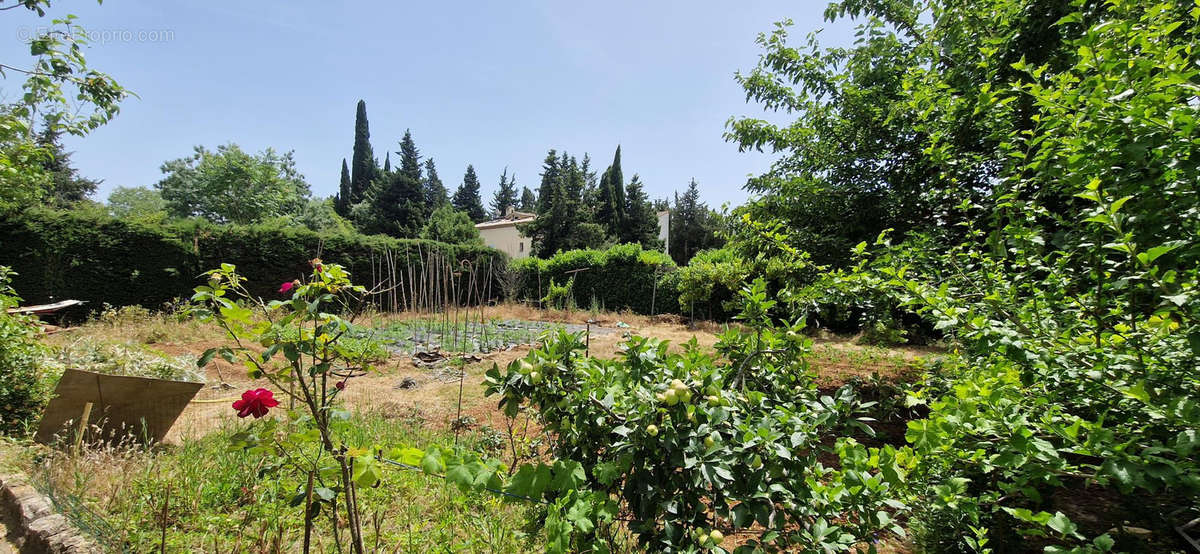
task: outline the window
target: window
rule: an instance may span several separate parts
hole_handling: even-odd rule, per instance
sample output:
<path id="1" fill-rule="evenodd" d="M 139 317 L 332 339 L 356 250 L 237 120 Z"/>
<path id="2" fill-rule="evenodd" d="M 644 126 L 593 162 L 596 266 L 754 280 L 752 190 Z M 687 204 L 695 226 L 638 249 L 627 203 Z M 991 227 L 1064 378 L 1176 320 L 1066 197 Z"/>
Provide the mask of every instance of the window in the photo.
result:
<path id="1" fill-rule="evenodd" d="M 519 252 L 524 252 L 524 242 L 522 241 L 523 242 L 519 242 Z"/>

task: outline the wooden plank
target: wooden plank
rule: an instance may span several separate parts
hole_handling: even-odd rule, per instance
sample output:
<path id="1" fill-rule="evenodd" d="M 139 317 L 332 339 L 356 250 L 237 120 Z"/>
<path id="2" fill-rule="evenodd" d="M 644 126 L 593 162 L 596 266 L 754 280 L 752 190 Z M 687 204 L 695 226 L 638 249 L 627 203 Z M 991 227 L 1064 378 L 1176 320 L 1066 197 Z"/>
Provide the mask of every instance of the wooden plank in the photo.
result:
<path id="1" fill-rule="evenodd" d="M 67 368 L 57 386 L 54 395 L 45 411 L 35 438 L 39 442 L 49 444 L 70 436 L 71 430 L 70 424 L 78 418 L 87 402 L 94 405 L 90 419 L 100 430 L 100 435 L 87 437 L 93 441 L 113 442 L 130 441 L 145 444 L 160 442 L 199 390 L 203 387 L 202 383 L 182 382 L 138 377 L 107 375 Z"/>

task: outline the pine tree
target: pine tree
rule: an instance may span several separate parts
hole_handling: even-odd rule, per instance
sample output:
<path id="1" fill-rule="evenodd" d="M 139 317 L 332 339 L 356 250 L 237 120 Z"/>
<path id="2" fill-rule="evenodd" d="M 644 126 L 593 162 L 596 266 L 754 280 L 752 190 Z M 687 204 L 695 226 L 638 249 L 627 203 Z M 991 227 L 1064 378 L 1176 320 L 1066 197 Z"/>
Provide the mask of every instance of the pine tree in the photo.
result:
<path id="1" fill-rule="evenodd" d="M 49 174 L 51 179 L 47 200 L 57 206 L 65 206 L 84 200 L 96 191 L 101 181 L 80 177 L 76 169 L 71 166 L 70 157 L 72 153 L 66 151 L 60 141 L 60 132 L 48 126 L 37 138 L 38 145 L 48 151 L 49 156 L 42 164 L 43 169 Z"/>
<path id="2" fill-rule="evenodd" d="M 357 105 L 354 141 L 351 170 L 351 184 L 350 205 L 363 201 L 364 195 L 375 180 L 377 172 L 377 165 L 370 142 L 370 136 L 365 101 L 360 100 Z"/>
<path id="3" fill-rule="evenodd" d="M 424 163 L 424 180 L 423 185 L 426 207 L 432 212 L 439 208 L 450 204 L 448 191 L 438 176 L 433 158 L 427 158 Z"/>
<path id="4" fill-rule="evenodd" d="M 410 131 L 407 129 L 400 143 L 401 149 L 397 152 L 401 157 L 400 172 L 408 176 L 414 181 L 418 183 L 422 181 L 419 152 L 413 139 Z"/>
<path id="5" fill-rule="evenodd" d="M 386 175 L 391 173 L 392 171 L 390 160 L 390 152 L 385 154 L 385 162 L 383 166 L 383 173 Z"/>
<path id="6" fill-rule="evenodd" d="M 335 197 L 334 206 L 336 213 L 344 217 L 348 217 L 350 213 L 351 204 L 351 178 L 346 159 L 343 157 L 339 187 L 339 191 Z"/>
<path id="7" fill-rule="evenodd" d="M 554 191 L 554 187 L 557 186 L 560 174 L 559 158 L 555 149 L 550 149 L 543 163 L 543 171 L 541 175 L 541 182 L 538 188 L 537 195 L 536 213 L 540 216 L 551 209 Z"/>
<path id="8" fill-rule="evenodd" d="M 463 181 L 454 196 L 452 204 L 455 209 L 465 212 L 476 223 L 484 221 L 486 217 L 480 194 L 480 184 L 475 171 L 472 165 L 468 165 Z"/>
<path id="9" fill-rule="evenodd" d="M 384 176 L 378 180 L 368 196 L 371 208 L 372 231 L 403 238 L 417 237 L 426 222 L 425 199 L 421 185 L 401 170 Z"/>
<path id="10" fill-rule="evenodd" d="M 624 243 L 637 243 L 648 249 L 661 249 L 662 245 L 658 237 L 658 227 L 657 216 L 640 180 L 639 176 L 635 174 L 629 184 L 625 194 L 626 204 L 625 208 L 626 220 L 619 240 Z"/>
<path id="11" fill-rule="evenodd" d="M 520 201 L 520 211 L 528 213 L 533 213 L 536 209 L 536 197 L 532 191 L 527 187 L 523 187 L 523 190 Z"/>
<path id="12" fill-rule="evenodd" d="M 692 179 L 683 195 L 675 194 L 674 208 L 670 216 L 669 247 L 668 252 L 679 265 L 685 265 L 700 250 L 720 247 L 724 241 L 716 235 L 720 222 L 720 217 L 701 202 L 697 182 Z"/>
<path id="13" fill-rule="evenodd" d="M 509 208 L 516 208 L 518 200 L 515 177 L 515 173 L 511 178 L 508 175 L 506 166 L 501 176 L 498 190 L 494 194 L 491 204 L 492 209 L 497 218 L 505 216 Z"/>

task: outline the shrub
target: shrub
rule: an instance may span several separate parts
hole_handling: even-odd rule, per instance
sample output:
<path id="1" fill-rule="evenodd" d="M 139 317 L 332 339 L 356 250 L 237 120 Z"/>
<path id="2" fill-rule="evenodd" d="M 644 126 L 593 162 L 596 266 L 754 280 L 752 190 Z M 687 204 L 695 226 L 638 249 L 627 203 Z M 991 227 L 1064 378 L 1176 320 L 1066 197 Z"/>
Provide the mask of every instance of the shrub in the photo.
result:
<path id="1" fill-rule="evenodd" d="M 247 290 L 256 297 L 273 295 L 278 284 L 305 270 L 313 251 L 363 276 L 376 276 L 382 282 L 385 259 L 395 267 L 394 274 L 405 283 L 419 278 L 431 258 L 445 257 L 455 264 L 466 261 L 478 268 L 495 267 L 488 290 L 494 299 L 503 293 L 499 281 L 506 259 L 500 251 L 476 245 L 454 245 L 431 241 L 335 232 L 317 232 L 278 221 L 256 225 L 219 225 L 193 220 L 158 226 L 119 220 L 100 214 L 35 209 L 20 213 L 7 213 L 0 220 L 0 264 L 8 264 L 20 274 L 13 283 L 26 299 L 39 302 L 55 298 L 76 298 L 94 304 L 160 306 L 178 297 L 189 296 L 202 269 L 228 262 L 246 268 Z"/>
<path id="2" fill-rule="evenodd" d="M 21 301 L 9 284 L 12 274 L 9 268 L 0 266 L 0 430 L 6 433 L 23 434 L 48 400 L 53 383 L 41 366 L 41 361 L 46 351 L 36 340 L 36 318 L 6 313 L 7 309 L 16 306 Z"/>
<path id="3" fill-rule="evenodd" d="M 598 304 L 600 308 L 610 310 L 628 309 L 642 314 L 679 312 L 676 266 L 669 256 L 658 251 L 646 250 L 635 244 L 623 244 L 604 250 L 574 250 L 561 252 L 548 259 L 528 258 L 514 261 L 511 267 L 518 274 L 517 299 L 535 301 L 544 298 L 550 281 L 563 282 L 574 277 L 573 295 L 576 306 L 592 306 Z"/>

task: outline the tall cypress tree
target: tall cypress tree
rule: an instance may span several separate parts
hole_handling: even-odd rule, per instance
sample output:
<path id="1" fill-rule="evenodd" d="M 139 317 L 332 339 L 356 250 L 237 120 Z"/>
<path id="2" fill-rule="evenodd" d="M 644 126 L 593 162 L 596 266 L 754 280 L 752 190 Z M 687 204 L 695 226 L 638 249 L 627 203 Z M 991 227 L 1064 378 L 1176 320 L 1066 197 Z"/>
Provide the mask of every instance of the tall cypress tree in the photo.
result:
<path id="1" fill-rule="evenodd" d="M 383 166 L 383 172 L 386 176 L 386 174 L 390 174 L 392 170 L 390 160 L 390 152 L 385 154 L 385 162 Z"/>
<path id="2" fill-rule="evenodd" d="M 486 217 L 480 194 L 480 184 L 475 171 L 472 165 L 468 165 L 463 181 L 453 197 L 452 206 L 457 210 L 465 212 L 476 223 L 484 221 Z"/>
<path id="3" fill-rule="evenodd" d="M 494 194 L 491 204 L 491 208 L 497 217 L 503 217 L 507 212 L 510 207 L 515 209 L 517 207 L 518 195 L 516 187 L 515 174 L 510 178 L 508 175 L 506 166 L 501 176 L 498 190 Z"/>
<path id="4" fill-rule="evenodd" d="M 356 113 L 354 146 L 352 156 L 350 201 L 351 205 L 362 201 L 364 195 L 375 179 L 377 166 L 370 141 L 370 136 L 365 101 L 359 100 Z"/>
<path id="5" fill-rule="evenodd" d="M 339 191 L 335 198 L 334 206 L 336 213 L 344 217 L 348 217 L 350 212 L 352 195 L 351 192 L 351 178 L 346 159 L 343 157 L 339 187 Z"/>
<path id="6" fill-rule="evenodd" d="M 626 217 L 625 210 L 626 203 L 625 198 L 623 175 L 621 164 L 621 148 L 619 144 L 615 151 L 613 163 L 608 169 L 609 177 L 608 200 L 613 213 L 610 230 L 614 232 L 624 226 Z"/>
<path id="7" fill-rule="evenodd" d="M 443 206 L 449 205 L 450 201 L 448 192 L 438 175 L 433 158 L 427 158 L 424 163 L 424 179 L 423 186 L 426 206 L 430 213 Z"/>
<path id="8" fill-rule="evenodd" d="M 532 191 L 527 187 L 523 187 L 523 191 L 520 199 L 519 210 L 528 213 L 533 213 L 536 209 L 536 197 Z"/>

